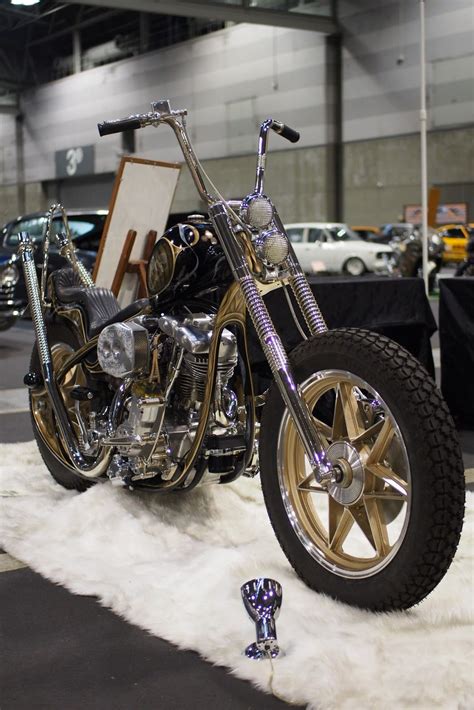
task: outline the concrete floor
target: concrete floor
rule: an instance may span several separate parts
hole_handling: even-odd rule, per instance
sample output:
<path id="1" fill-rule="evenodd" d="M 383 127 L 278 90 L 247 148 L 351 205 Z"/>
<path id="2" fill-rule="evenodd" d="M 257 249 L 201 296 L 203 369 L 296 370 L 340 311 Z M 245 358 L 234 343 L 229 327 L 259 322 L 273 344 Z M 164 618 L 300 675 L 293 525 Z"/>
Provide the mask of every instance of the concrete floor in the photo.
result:
<path id="1" fill-rule="evenodd" d="M 0 707 L 4 710 L 28 710 L 39 708 L 51 710 L 146 710 L 184 708 L 243 710 L 285 708 L 285 703 L 255 690 L 250 684 L 237 680 L 224 670 L 203 662 L 196 653 L 179 651 L 175 647 L 132 626 L 99 605 L 94 598 L 73 595 L 26 568 L 19 568 L 5 559 L 7 571 L 0 570 L 0 587 L 2 611 L 0 629 L 2 656 L 0 667 Z M 31 323 L 27 321 L 0 335 L 0 438 L 2 442 L 25 441 L 33 439 L 24 389 L 18 392 L 28 365 L 33 337 Z M 474 432 L 460 432 L 466 468 L 474 468 Z M 438 343 L 436 334 L 432 343 L 436 353 Z M 432 301 L 435 316 L 437 303 Z M 246 623 L 243 608 L 242 623 Z"/>

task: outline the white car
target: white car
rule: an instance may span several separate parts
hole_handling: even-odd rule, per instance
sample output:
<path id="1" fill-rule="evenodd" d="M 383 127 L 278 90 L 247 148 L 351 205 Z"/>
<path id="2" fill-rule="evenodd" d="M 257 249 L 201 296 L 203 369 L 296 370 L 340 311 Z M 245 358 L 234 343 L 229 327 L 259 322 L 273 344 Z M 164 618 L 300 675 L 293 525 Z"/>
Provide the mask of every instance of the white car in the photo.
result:
<path id="1" fill-rule="evenodd" d="M 368 242 L 363 240 L 344 223 L 318 223 L 295 223 L 285 225 L 286 231 L 303 270 L 307 273 L 327 272 L 332 273 L 343 273 L 353 276 L 359 276 L 366 272 L 385 274 L 390 272 L 394 256 L 393 249 L 387 245 Z"/>

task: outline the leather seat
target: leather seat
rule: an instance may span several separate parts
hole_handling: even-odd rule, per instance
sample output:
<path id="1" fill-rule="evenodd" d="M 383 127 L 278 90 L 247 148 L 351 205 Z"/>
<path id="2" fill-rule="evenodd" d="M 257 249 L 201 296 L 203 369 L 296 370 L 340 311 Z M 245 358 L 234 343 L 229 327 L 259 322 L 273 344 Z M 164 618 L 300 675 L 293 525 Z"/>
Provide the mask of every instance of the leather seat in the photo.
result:
<path id="1" fill-rule="evenodd" d="M 81 309 L 85 317 L 88 338 L 92 338 L 96 335 L 107 325 L 125 320 L 140 312 L 148 303 L 148 299 L 141 299 L 122 309 L 112 291 L 103 287 L 85 288 L 76 272 L 71 267 L 54 270 L 51 275 L 51 281 L 57 300 L 61 303 L 67 305 L 75 305 Z"/>

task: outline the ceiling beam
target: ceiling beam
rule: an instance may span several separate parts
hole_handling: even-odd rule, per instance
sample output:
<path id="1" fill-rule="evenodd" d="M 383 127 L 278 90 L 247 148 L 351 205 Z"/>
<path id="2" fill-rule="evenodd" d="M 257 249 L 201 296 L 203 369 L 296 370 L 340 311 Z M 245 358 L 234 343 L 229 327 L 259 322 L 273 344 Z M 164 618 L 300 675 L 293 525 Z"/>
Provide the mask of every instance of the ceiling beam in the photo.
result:
<path id="1" fill-rule="evenodd" d="M 205 0 L 201 1 L 195 0 L 82 0 L 82 4 L 126 10 L 168 15 L 202 18 L 210 18 L 218 20 L 251 23 L 268 25 L 320 32 L 327 34 L 334 34 L 340 31 L 338 24 L 332 17 L 301 13 L 272 10 L 256 7 L 244 6 L 245 0 L 242 5 L 231 5 Z M 77 0 L 62 0 L 69 4 L 73 4 Z"/>

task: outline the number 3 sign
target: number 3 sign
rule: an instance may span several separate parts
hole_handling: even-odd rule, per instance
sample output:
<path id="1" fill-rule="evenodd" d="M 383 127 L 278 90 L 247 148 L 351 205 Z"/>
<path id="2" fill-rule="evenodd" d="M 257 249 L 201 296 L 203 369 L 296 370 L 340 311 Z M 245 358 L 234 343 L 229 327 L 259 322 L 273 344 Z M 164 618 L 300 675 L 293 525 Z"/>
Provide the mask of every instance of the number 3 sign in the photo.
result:
<path id="1" fill-rule="evenodd" d="M 94 145 L 84 146 L 72 147 L 65 150 L 57 151 L 55 154 L 56 177 L 61 178 L 94 174 Z"/>

